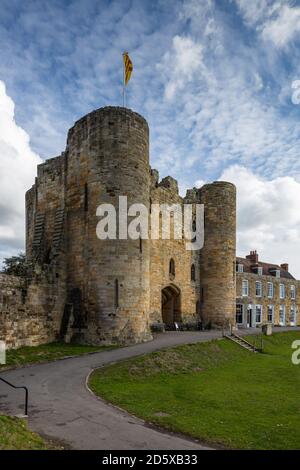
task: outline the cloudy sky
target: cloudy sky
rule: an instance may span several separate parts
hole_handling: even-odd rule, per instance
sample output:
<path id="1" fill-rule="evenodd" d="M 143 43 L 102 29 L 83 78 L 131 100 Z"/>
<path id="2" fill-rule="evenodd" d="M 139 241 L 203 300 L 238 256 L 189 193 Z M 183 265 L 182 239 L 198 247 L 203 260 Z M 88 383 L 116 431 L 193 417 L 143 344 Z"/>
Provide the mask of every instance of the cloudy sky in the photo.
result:
<path id="1" fill-rule="evenodd" d="M 151 165 L 160 171 L 162 177 L 170 174 L 178 179 L 182 193 L 189 187 L 220 179 L 235 182 L 238 190 L 238 254 L 242 256 L 252 249 L 257 249 L 264 260 L 278 263 L 289 262 L 291 271 L 300 279 L 300 123 L 300 100 L 292 84 L 300 78 L 300 1 L 271 0 L 32 0 L 0 0 L 0 258 L 18 252 L 24 245 L 24 191 L 33 184 L 37 163 L 59 154 L 64 149 L 67 131 L 78 118 L 96 108 L 108 105 L 122 105 L 122 50 L 128 50 L 134 64 L 134 71 L 128 89 L 128 106 L 146 117 L 151 128 Z"/>

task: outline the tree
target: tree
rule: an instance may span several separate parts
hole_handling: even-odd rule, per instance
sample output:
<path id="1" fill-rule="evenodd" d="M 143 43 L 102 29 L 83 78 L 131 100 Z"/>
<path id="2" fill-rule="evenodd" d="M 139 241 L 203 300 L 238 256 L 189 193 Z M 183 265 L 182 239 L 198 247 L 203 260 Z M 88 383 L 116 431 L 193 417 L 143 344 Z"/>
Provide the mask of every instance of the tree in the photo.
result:
<path id="1" fill-rule="evenodd" d="M 18 276 L 22 276 L 22 277 L 26 276 L 28 268 L 28 265 L 26 261 L 25 253 L 20 252 L 18 255 L 5 258 L 3 262 L 4 266 L 3 267 L 3 271 L 5 274 Z"/>

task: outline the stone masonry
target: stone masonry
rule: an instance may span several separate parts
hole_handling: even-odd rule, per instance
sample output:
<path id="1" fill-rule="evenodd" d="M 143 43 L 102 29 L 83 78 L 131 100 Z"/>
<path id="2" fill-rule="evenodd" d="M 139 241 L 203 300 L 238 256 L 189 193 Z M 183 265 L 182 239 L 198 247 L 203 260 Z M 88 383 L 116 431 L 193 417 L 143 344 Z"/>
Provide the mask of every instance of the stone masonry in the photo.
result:
<path id="1" fill-rule="evenodd" d="M 10 347 L 42 343 L 62 339 L 94 344 L 119 343 L 127 344 L 151 340 L 151 325 L 161 323 L 171 326 L 175 323 L 197 327 L 200 322 L 207 327 L 222 327 L 236 322 L 236 192 L 233 184 L 225 182 L 216 182 L 188 190 L 185 198 L 179 195 L 177 182 L 170 175 L 160 181 L 158 172 L 149 165 L 149 129 L 145 118 L 127 108 L 105 107 L 92 112 L 77 121 L 68 134 L 66 149 L 60 156 L 50 159 L 39 165 L 34 185 L 26 194 L 26 257 L 32 272 L 25 280 L 5 275 L 0 275 L 0 339 L 5 339 Z M 142 203 L 151 212 L 151 204 L 204 204 L 205 218 L 205 236 L 203 249 L 195 251 L 186 250 L 185 239 L 125 239 L 119 238 L 102 240 L 97 237 L 96 228 L 100 218 L 96 211 L 100 204 L 112 204 L 119 216 L 119 196 L 127 196 L 128 205 Z M 237 275 L 237 288 L 239 292 L 241 277 Z M 248 273 L 249 279 L 257 275 Z"/>
<path id="2" fill-rule="evenodd" d="M 0 340 L 4 340 L 8 348 L 24 346 L 33 346 L 54 341 L 58 339 L 64 305 L 63 286 L 58 286 L 53 279 L 53 283 L 46 273 L 40 273 L 34 275 L 30 282 L 26 279 L 15 277 L 10 275 L 0 274 Z"/>

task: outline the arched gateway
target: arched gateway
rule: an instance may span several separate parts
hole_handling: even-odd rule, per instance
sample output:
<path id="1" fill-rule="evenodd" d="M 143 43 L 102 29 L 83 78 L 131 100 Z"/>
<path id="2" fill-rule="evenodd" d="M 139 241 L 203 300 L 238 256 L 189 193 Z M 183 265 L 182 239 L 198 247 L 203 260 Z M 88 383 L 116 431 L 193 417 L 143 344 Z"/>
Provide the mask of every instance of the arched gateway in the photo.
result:
<path id="1" fill-rule="evenodd" d="M 173 284 L 170 284 L 162 290 L 162 318 L 163 322 L 167 325 L 171 325 L 175 322 L 181 322 L 181 293 L 179 288 Z"/>

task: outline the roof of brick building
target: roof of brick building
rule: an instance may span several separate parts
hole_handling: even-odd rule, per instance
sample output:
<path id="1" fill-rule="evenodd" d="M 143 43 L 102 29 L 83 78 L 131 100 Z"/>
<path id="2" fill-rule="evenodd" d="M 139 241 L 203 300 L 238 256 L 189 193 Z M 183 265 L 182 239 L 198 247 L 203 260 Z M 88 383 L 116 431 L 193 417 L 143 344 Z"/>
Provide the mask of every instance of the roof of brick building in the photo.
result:
<path id="1" fill-rule="evenodd" d="M 280 278 L 291 279 L 291 280 L 295 279 L 290 272 L 282 268 L 280 265 L 263 262 L 258 261 L 258 263 L 252 263 L 254 262 L 250 259 L 239 257 L 237 257 L 236 260 L 238 264 L 242 264 L 244 267 L 244 272 L 249 273 L 255 273 L 255 267 L 262 267 L 263 269 L 263 275 L 274 275 L 271 270 L 280 270 Z"/>

